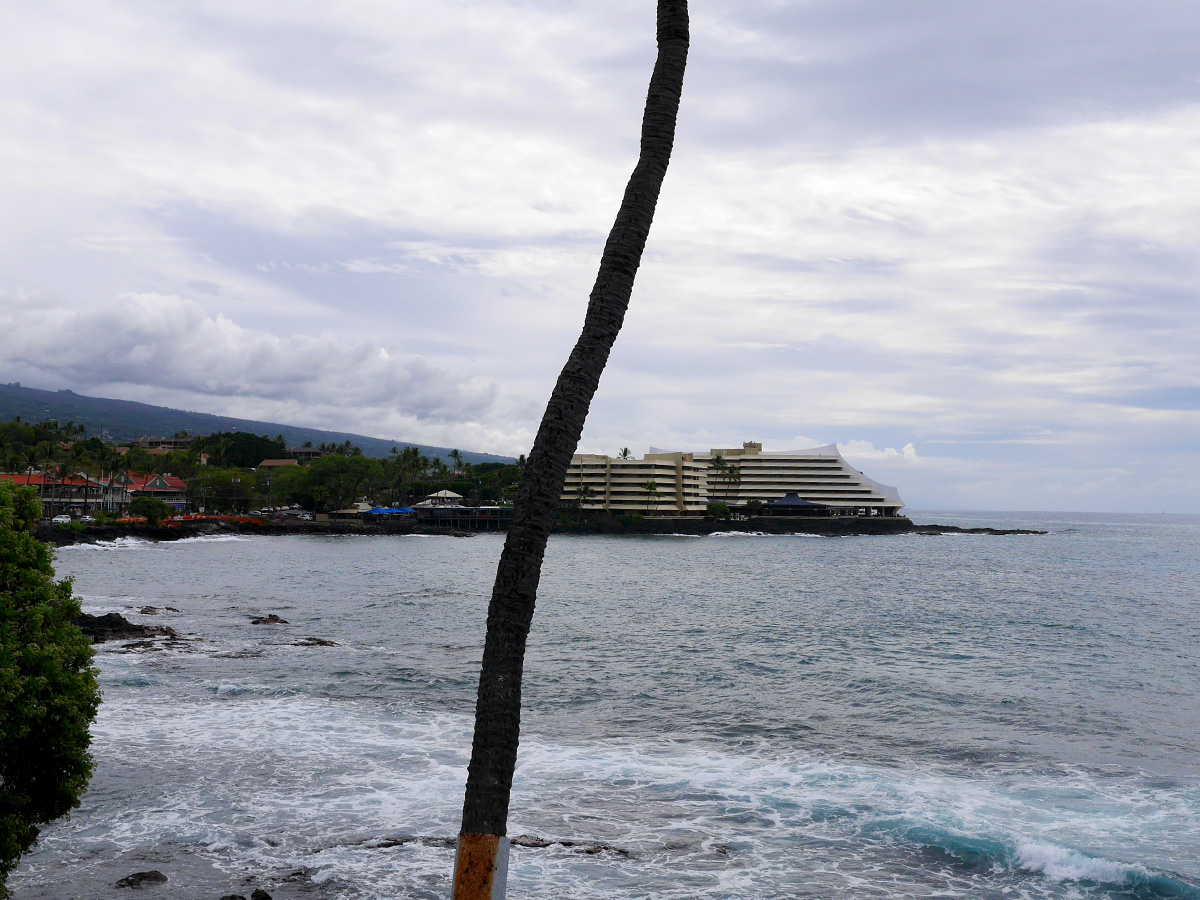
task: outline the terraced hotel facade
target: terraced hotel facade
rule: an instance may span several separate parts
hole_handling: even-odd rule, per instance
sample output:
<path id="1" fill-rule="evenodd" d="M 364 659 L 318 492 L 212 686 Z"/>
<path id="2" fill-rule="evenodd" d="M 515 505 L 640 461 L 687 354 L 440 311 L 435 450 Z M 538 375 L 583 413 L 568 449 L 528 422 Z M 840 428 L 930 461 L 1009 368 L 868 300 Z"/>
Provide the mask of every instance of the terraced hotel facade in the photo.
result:
<path id="1" fill-rule="evenodd" d="M 767 512 L 807 506 L 807 514 L 896 516 L 904 505 L 896 488 L 876 482 L 848 463 L 833 444 L 802 451 L 764 452 L 759 442 L 745 442 L 741 448 L 714 449 L 705 454 L 660 451 L 653 448 L 640 460 L 594 454 L 575 454 L 569 467 L 562 497 L 564 505 L 619 514 L 668 515 L 703 515 L 709 503 L 723 503 L 733 508 L 743 508 L 757 500 Z"/>

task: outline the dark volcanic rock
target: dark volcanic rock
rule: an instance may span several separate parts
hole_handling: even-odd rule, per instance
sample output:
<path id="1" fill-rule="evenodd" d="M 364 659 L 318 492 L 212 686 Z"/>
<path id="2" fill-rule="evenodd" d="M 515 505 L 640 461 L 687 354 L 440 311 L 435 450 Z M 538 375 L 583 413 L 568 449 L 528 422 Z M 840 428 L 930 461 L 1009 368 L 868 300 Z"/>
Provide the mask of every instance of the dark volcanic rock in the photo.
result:
<path id="1" fill-rule="evenodd" d="M 158 614 L 158 608 L 151 606 L 143 606 L 139 611 L 140 614 L 147 615 L 154 615 Z"/>
<path id="2" fill-rule="evenodd" d="M 114 640 L 123 640 L 162 636 L 173 638 L 177 637 L 174 630 L 165 626 L 154 626 L 131 623 L 118 613 L 110 613 L 98 616 L 82 613 L 72 621 L 83 633 L 97 643 Z"/>
<path id="3" fill-rule="evenodd" d="M 251 620 L 251 624 L 257 625 L 268 624 L 288 624 L 287 620 L 284 619 L 275 614 L 269 614 L 268 616 L 262 617 L 256 617 Z"/>
<path id="4" fill-rule="evenodd" d="M 1000 536 L 1011 535 L 1046 535 L 1047 531 L 1030 529 L 999 529 L 991 527 L 963 527 L 947 525 L 932 524 L 928 525 L 915 525 L 912 529 L 914 533 L 930 535 L 957 534 L 994 535 Z"/>
<path id="5" fill-rule="evenodd" d="M 250 900 L 272 900 L 271 895 L 263 889 L 256 889 L 252 892 Z"/>
<path id="6" fill-rule="evenodd" d="M 167 883 L 168 877 L 158 870 L 151 870 L 149 871 L 139 872 L 133 873 L 117 881 L 114 886 L 121 888 L 140 888 L 146 885 Z"/>
<path id="7" fill-rule="evenodd" d="M 580 854 L 591 855 L 607 853 L 627 858 L 633 857 L 631 853 L 626 849 L 606 844 L 590 842 L 582 842 L 570 840 L 551 840 L 527 834 L 522 834 L 510 839 L 510 843 L 514 846 L 537 849 L 559 846 Z"/>
<path id="8" fill-rule="evenodd" d="M 219 900 L 248 900 L 244 895 L 234 894 L 229 894 L 227 895 L 223 895 Z"/>
<path id="9" fill-rule="evenodd" d="M 336 642 L 330 640 L 313 637 L 306 637 L 293 643 L 296 646 L 310 647 L 315 646 L 332 647 L 339 646 Z"/>
<path id="10" fill-rule="evenodd" d="M 116 648 L 114 652 L 123 653 L 156 652 L 161 652 L 164 648 L 161 643 L 151 640 L 141 639 L 122 644 L 119 648 Z"/>

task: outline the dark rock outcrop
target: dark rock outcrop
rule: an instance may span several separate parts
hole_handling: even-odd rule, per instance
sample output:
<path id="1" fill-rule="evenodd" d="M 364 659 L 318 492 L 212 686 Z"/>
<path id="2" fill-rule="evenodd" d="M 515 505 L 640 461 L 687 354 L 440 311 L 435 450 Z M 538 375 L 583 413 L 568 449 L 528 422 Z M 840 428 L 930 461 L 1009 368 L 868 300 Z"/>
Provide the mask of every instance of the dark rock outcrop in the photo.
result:
<path id="1" fill-rule="evenodd" d="M 595 855 L 605 853 L 628 858 L 632 857 L 631 852 L 626 849 L 602 843 L 547 839 L 527 834 L 523 834 L 509 839 L 513 846 L 536 849 L 559 846 L 583 855 Z"/>
<path id="2" fill-rule="evenodd" d="M 310 647 L 316 646 L 331 647 L 339 646 L 337 643 L 331 640 L 312 637 L 306 637 L 298 641 L 293 642 L 295 646 Z"/>
<path id="3" fill-rule="evenodd" d="M 284 619 L 277 615 L 272 613 L 264 617 L 256 617 L 251 620 L 251 624 L 257 625 L 270 624 L 288 624 L 287 620 Z"/>
<path id="4" fill-rule="evenodd" d="M 250 900 L 272 900 L 271 895 L 266 891 L 260 888 L 257 888 L 252 892 Z"/>
<path id="5" fill-rule="evenodd" d="M 142 886 L 166 883 L 168 880 L 167 876 L 157 870 L 151 870 L 147 871 L 133 873 L 117 881 L 114 885 L 119 888 L 142 888 Z"/>
<path id="6" fill-rule="evenodd" d="M 138 639 L 163 636 L 174 639 L 178 636 L 171 627 L 136 624 L 130 622 L 118 613 L 110 613 L 98 616 L 83 613 L 73 619 L 73 623 L 96 644 L 108 641 Z"/>
<path id="7" fill-rule="evenodd" d="M 999 535 L 1046 535 L 1047 531 L 1030 529 L 999 529 L 991 527 L 963 527 L 947 525 L 929 524 L 931 525 L 913 525 L 913 533 L 931 535 L 956 534 Z"/>

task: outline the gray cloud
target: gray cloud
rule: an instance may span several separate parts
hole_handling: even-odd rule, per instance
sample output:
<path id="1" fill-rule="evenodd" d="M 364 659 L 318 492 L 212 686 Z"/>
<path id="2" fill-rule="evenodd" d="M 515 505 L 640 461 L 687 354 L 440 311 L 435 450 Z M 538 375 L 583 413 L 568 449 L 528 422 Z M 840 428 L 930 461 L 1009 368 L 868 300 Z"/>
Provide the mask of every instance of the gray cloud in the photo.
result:
<path id="1" fill-rule="evenodd" d="M 402 415 L 444 422 L 463 422 L 487 417 L 498 399 L 497 384 L 474 377 L 457 375 L 427 359 L 365 341 L 350 345 L 330 338 L 305 336 L 283 337 L 244 328 L 224 316 L 210 317 L 198 303 L 173 296 L 124 294 L 115 304 L 82 313 L 38 304 L 37 315 L 28 315 L 28 305 L 9 301 L 0 312 L 0 353 L 9 367 L 58 382 L 92 387 L 117 383 L 155 387 L 198 395 L 358 407 L 389 407 Z"/>
<path id="2" fill-rule="evenodd" d="M 1007 3 L 757 0 L 694 7 L 694 40 L 676 153 L 630 313 L 585 432 L 584 446 L 715 446 L 755 437 L 784 448 L 803 435 L 859 448 L 871 474 L 898 483 L 917 505 L 1137 506 L 1138 484 L 1156 507 L 1176 477 L 1176 509 L 1194 509 L 1200 486 L 1180 473 L 1200 462 L 1193 394 L 1200 381 L 1195 226 L 1200 185 L 1200 64 L 1194 54 L 1200 15 L 1190 4 Z M 526 451 L 541 405 L 577 332 L 601 248 L 636 150 L 637 126 L 653 51 L 653 5 L 636 0 L 599 4 L 490 0 L 446 4 L 260 5 L 218 0 L 61 5 L 53 0 L 23 9 L 21 27 L 0 35 L 6 127 L 0 137 L 0 376 L 224 412 L 512 453 Z M 1072 499 L 1069 466 L 1088 474 Z"/>

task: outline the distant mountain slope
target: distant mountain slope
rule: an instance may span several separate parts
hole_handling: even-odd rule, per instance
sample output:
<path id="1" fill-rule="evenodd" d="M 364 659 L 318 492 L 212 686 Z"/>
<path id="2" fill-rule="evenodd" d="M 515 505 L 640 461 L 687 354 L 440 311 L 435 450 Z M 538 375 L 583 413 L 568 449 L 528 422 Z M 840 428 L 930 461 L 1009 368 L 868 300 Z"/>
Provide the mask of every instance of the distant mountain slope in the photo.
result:
<path id="1" fill-rule="evenodd" d="M 449 462 L 450 448 L 422 445 L 409 441 L 381 439 L 357 434 L 337 432 L 179 410 L 136 402 L 84 396 L 68 390 L 53 392 L 13 384 L 0 384 L 0 420 L 11 420 L 15 415 L 33 421 L 56 419 L 63 423 L 69 421 L 87 426 L 90 432 L 98 435 L 102 430 L 114 441 L 132 441 L 144 436 L 167 436 L 185 430 L 193 434 L 205 434 L 221 431 L 243 431 L 272 437 L 281 433 L 289 446 L 299 446 L 308 440 L 314 444 L 350 441 L 368 456 L 380 458 L 387 456 L 393 447 L 416 446 L 428 457 L 440 457 Z M 462 450 L 463 458 L 469 463 L 492 462 L 512 462 L 512 457 Z"/>

